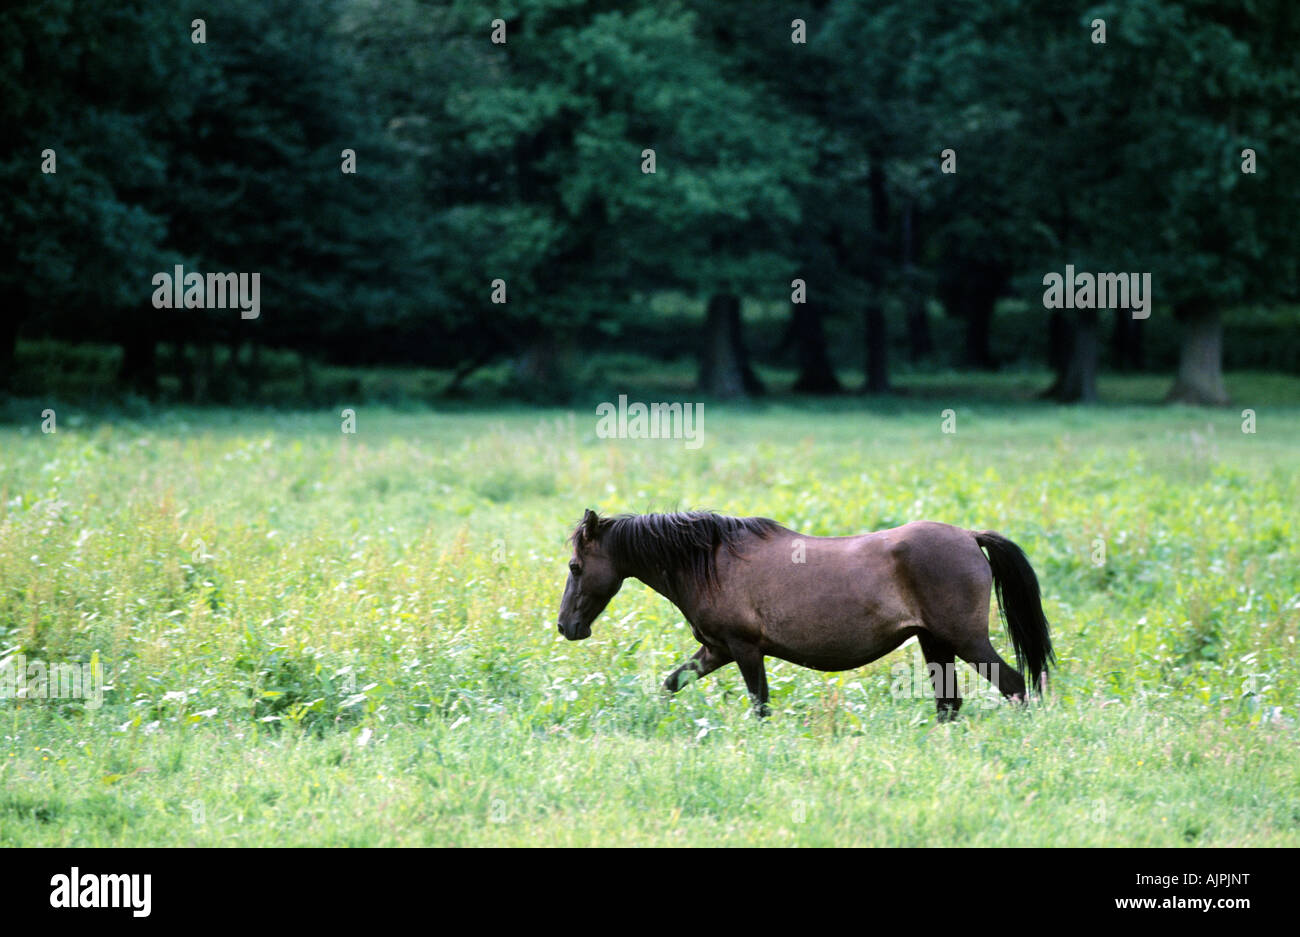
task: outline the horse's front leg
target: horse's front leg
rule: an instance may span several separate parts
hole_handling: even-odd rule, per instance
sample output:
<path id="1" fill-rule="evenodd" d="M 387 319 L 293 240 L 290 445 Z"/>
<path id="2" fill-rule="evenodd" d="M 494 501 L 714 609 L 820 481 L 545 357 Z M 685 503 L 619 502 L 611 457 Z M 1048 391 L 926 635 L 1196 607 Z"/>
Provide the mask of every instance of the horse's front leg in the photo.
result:
<path id="1" fill-rule="evenodd" d="M 768 684 L 765 671 L 763 652 L 755 645 L 744 642 L 730 644 L 730 649 L 745 680 L 754 713 L 760 717 L 766 717 L 770 715 Z"/>
<path id="2" fill-rule="evenodd" d="M 724 650 L 702 645 L 692 658 L 665 677 L 664 688 L 675 693 L 691 682 L 731 662 L 733 658 Z"/>

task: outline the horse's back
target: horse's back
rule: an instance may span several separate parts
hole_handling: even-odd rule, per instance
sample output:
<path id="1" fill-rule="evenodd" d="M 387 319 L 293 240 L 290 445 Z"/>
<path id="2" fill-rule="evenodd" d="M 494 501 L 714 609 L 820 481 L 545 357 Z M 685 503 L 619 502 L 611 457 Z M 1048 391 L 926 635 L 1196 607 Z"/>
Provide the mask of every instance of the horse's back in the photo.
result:
<path id="1" fill-rule="evenodd" d="M 982 585 L 987 596 L 988 567 L 970 531 L 944 524 L 922 521 L 868 534 L 840 537 L 812 537 L 786 530 L 747 550 L 743 558 L 724 560 L 729 575 L 723 578 L 731 587 L 714 608 L 726 608 L 730 627 L 739 627 L 768 653 L 803 665 L 828 670 L 850 669 L 879 658 L 919 631 L 931 616 L 950 614 L 960 603 L 968 606 Z"/>
<path id="2" fill-rule="evenodd" d="M 937 589 L 988 589 L 992 581 L 989 565 L 971 530 L 937 522 L 916 521 L 882 533 L 890 544 L 890 553 L 901 574 L 906 575 L 915 589 L 925 592 Z"/>

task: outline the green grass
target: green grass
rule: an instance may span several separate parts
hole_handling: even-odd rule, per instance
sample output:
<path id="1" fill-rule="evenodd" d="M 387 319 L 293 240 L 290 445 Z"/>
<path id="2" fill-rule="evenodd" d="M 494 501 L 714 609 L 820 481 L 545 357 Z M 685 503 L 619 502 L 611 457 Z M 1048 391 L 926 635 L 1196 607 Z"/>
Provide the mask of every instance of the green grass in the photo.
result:
<path id="1" fill-rule="evenodd" d="M 60 409 L 58 434 L 41 435 L 38 416 L 0 428 L 0 656 L 103 662 L 112 683 L 101 709 L 73 701 L 0 701 L 0 845 L 794 844 L 947 845 L 1300 845 L 1297 703 L 1299 382 L 1232 375 L 1233 394 L 1257 411 L 1258 433 L 1242 434 L 1240 412 L 1111 404 L 1090 409 L 987 402 L 978 389 L 917 385 L 894 401 L 705 407 L 703 449 L 669 441 L 596 439 L 594 409 L 433 412 L 358 408 L 358 435 L 343 436 L 337 411 L 145 410 L 135 417 Z M 701 507 L 767 515 L 811 534 L 855 533 L 922 518 L 1002 531 L 1023 546 L 1039 574 L 1060 660 L 1048 699 L 1026 711 L 974 698 L 955 724 L 936 725 L 932 700 L 891 696 L 892 668 L 919 657 L 911 644 L 860 671 L 827 675 L 768 660 L 775 716 L 763 724 L 747 716 L 741 676 L 730 666 L 667 698 L 658 683 L 695 648 L 678 611 L 638 583 L 627 583 L 585 642 L 568 644 L 554 632 L 569 530 L 587 505 L 609 512 Z M 957 434 L 940 432 L 940 409 L 956 410 Z M 995 620 L 994 645 L 1009 648 Z M 1092 562 L 1100 537 L 1107 561 Z"/>

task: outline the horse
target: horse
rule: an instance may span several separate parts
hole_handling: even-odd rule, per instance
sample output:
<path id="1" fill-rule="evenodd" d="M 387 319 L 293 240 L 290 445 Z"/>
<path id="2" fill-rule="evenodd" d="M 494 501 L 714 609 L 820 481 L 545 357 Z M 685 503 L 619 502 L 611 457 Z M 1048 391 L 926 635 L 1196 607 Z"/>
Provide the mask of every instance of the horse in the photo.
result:
<path id="1" fill-rule="evenodd" d="M 740 669 L 757 716 L 771 714 L 764 659 L 767 655 L 821 671 L 853 670 L 891 652 L 909 638 L 916 636 L 933 682 L 939 721 L 955 717 L 963 701 L 952 674 L 957 657 L 973 665 L 1009 700 L 1026 702 L 1025 670 L 1033 686 L 1045 686 L 1047 668 L 1056 662 L 1036 576 L 1022 549 L 1001 534 L 923 520 L 856 536 L 822 537 L 803 535 L 763 517 L 730 517 L 702 511 L 602 517 L 589 508 L 570 536 L 572 552 L 556 630 L 570 641 L 590 638 L 592 625 L 628 577 L 638 579 L 681 610 L 700 646 L 692 657 L 669 674 L 662 685 L 671 693 L 733 661 Z M 988 623 L 991 592 L 994 586 L 1020 671 L 1009 666 L 990 644 Z"/>

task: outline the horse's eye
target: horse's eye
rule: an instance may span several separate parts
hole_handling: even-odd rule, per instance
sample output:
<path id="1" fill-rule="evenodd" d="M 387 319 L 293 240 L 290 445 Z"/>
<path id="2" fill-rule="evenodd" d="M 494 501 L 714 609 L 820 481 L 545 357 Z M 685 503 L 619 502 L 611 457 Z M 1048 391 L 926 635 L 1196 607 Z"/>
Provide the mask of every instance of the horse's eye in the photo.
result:
<path id="1" fill-rule="evenodd" d="M 581 575 L 581 567 L 576 561 L 569 564 L 569 569 L 572 575 L 577 576 Z"/>

